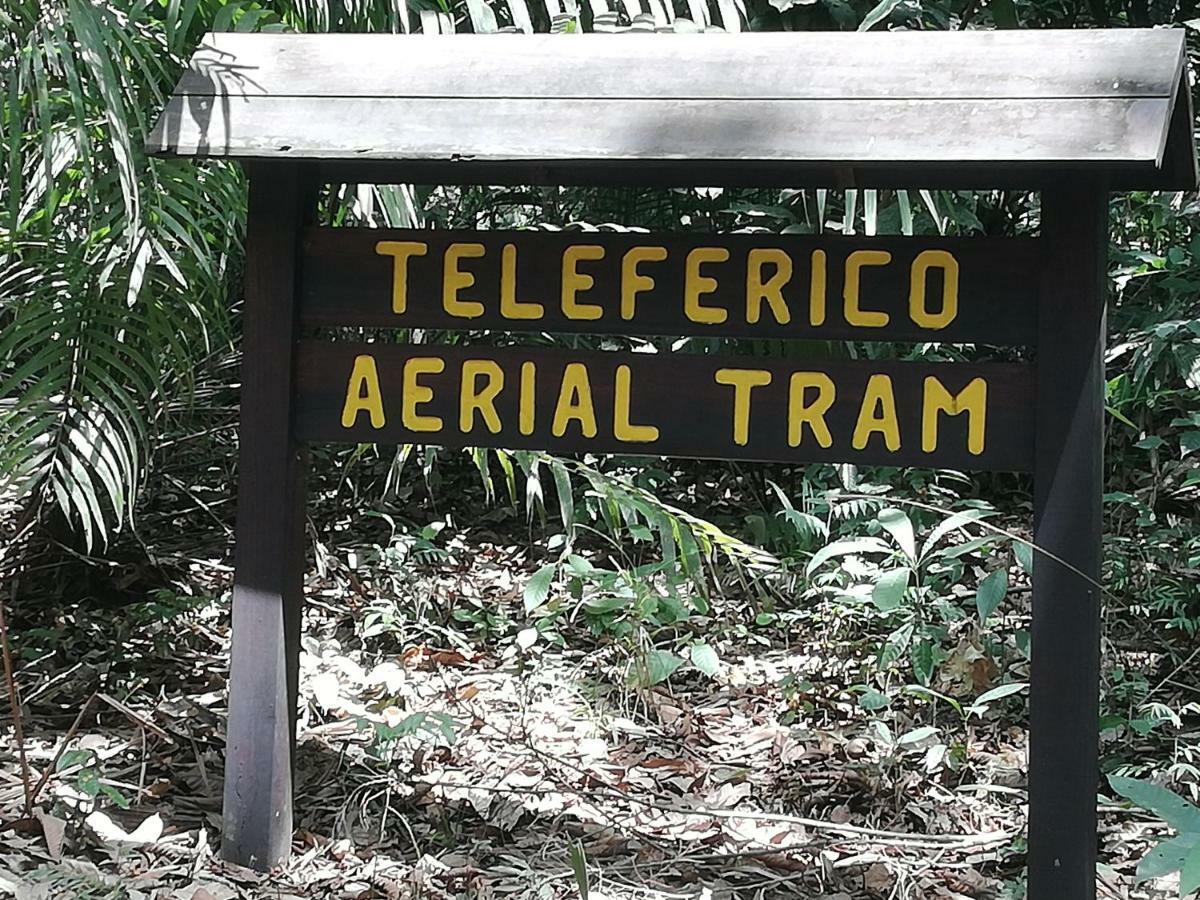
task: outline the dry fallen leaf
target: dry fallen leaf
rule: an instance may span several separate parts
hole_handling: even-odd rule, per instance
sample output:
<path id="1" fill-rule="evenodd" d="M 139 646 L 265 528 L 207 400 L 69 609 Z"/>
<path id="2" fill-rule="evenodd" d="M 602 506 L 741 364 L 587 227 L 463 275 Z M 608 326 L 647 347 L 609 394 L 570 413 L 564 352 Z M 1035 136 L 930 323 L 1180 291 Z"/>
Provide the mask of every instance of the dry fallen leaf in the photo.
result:
<path id="1" fill-rule="evenodd" d="M 864 888 L 871 893 L 880 894 L 885 894 L 891 889 L 894 879 L 890 871 L 885 864 L 878 862 L 871 865 L 864 874 Z"/>
<path id="2" fill-rule="evenodd" d="M 109 844 L 142 845 L 155 843 L 162 835 L 164 824 L 160 816 L 156 813 L 148 817 L 131 833 L 126 832 L 102 811 L 94 811 L 85 820 L 85 826 L 101 841 Z"/>
<path id="3" fill-rule="evenodd" d="M 49 855 L 55 861 L 61 860 L 67 822 L 46 812 L 37 807 L 32 813 L 41 824 Z"/>

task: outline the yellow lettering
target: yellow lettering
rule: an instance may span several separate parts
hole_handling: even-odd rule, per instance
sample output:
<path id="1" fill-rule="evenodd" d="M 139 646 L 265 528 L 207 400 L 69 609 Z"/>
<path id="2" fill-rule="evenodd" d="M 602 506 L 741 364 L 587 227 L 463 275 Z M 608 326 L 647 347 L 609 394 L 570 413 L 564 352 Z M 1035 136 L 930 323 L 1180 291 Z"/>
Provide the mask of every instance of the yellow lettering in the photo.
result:
<path id="1" fill-rule="evenodd" d="M 520 377 L 519 410 L 519 429 L 522 435 L 532 435 L 535 427 L 535 400 L 536 366 L 532 361 L 522 363 Z"/>
<path id="2" fill-rule="evenodd" d="M 912 321 L 919 326 L 932 329 L 943 329 L 957 317 L 959 269 L 955 256 L 945 250 L 925 250 L 915 258 L 910 273 L 909 309 Z M 926 306 L 926 285 L 928 268 L 942 268 L 943 276 L 942 303 L 940 313 L 930 313 Z"/>
<path id="3" fill-rule="evenodd" d="M 772 376 L 770 372 L 763 370 L 722 368 L 717 371 L 714 376 L 717 383 L 734 387 L 733 434 L 733 439 L 736 444 L 744 446 L 748 443 L 751 406 L 751 392 L 753 388 L 770 384 Z"/>
<path id="4" fill-rule="evenodd" d="M 816 249 L 811 256 L 810 293 L 810 323 L 814 326 L 822 325 L 825 321 L 826 317 L 827 283 L 827 269 L 826 254 L 824 250 Z"/>
<path id="5" fill-rule="evenodd" d="M 930 453 L 937 449 L 939 413 L 956 416 L 964 412 L 968 413 L 968 450 L 972 455 L 983 454 L 985 443 L 987 395 L 986 380 L 977 377 L 970 382 L 956 395 L 952 395 L 936 377 L 928 376 L 924 382 L 922 425 L 922 450 Z"/>
<path id="6" fill-rule="evenodd" d="M 459 260 L 466 258 L 481 258 L 486 254 L 483 244 L 473 243 L 451 243 L 446 250 L 444 257 L 443 290 L 443 307 L 449 315 L 462 318 L 476 318 L 484 315 L 484 305 L 479 302 L 459 298 L 459 290 L 475 285 L 475 275 L 461 271 L 458 266 Z"/>
<path id="7" fill-rule="evenodd" d="M 438 374 L 444 371 L 445 363 L 443 359 L 434 357 L 412 357 L 406 361 L 403 370 L 402 393 L 402 422 L 405 428 L 418 432 L 436 432 L 442 430 L 443 422 L 440 417 L 418 414 L 417 407 L 433 399 L 433 390 L 417 381 L 419 376 L 429 374 Z"/>
<path id="8" fill-rule="evenodd" d="M 706 307 L 700 303 L 701 296 L 711 293 L 718 288 L 717 279 L 700 274 L 700 267 L 706 263 L 719 263 L 728 261 L 730 255 L 728 249 L 711 247 L 699 247 L 692 250 L 686 258 L 684 308 L 687 319 L 702 324 L 719 324 L 726 321 L 728 313 L 725 309 Z"/>
<path id="9" fill-rule="evenodd" d="M 852 446 L 859 451 L 866 448 L 872 434 L 879 433 L 883 435 L 887 449 L 894 452 L 900 449 L 900 433 L 891 379 L 888 375 L 877 374 L 871 376 L 866 387 L 852 439 Z"/>
<path id="10" fill-rule="evenodd" d="M 621 365 L 616 368 L 614 403 L 614 435 L 617 440 L 635 443 L 650 443 L 659 439 L 659 429 L 652 425 L 635 425 L 630 422 L 631 390 L 631 368 L 626 365 Z"/>
<path id="11" fill-rule="evenodd" d="M 501 422 L 495 406 L 495 401 L 504 384 L 504 373 L 499 364 L 491 360 L 465 360 L 462 365 L 459 412 L 460 419 L 459 423 L 460 431 L 465 434 L 472 432 L 476 411 L 480 414 L 489 431 L 493 434 L 498 434 L 501 430 Z M 486 385 L 481 389 L 477 383 L 481 375 L 486 378 Z"/>
<path id="12" fill-rule="evenodd" d="M 888 251 L 874 250 L 858 250 L 850 253 L 847 259 L 845 269 L 844 304 L 844 315 L 848 324 L 864 327 L 885 327 L 889 321 L 889 314 L 881 311 L 868 311 L 860 309 L 860 273 L 862 268 L 868 266 L 880 266 L 888 264 L 891 260 L 891 255 Z"/>
<path id="13" fill-rule="evenodd" d="M 562 291 L 561 302 L 563 314 L 569 319 L 594 321 L 603 317 L 603 307 L 593 304 L 578 303 L 577 296 L 579 292 L 590 290 L 594 284 L 594 278 L 590 275 L 578 272 L 577 265 L 579 261 L 600 260 L 605 256 L 605 248 L 595 245 L 579 245 L 569 247 L 564 251 L 562 259 Z"/>
<path id="14" fill-rule="evenodd" d="M 406 311 L 407 295 L 408 261 L 412 256 L 426 256 L 428 246 L 422 242 L 378 241 L 375 246 L 376 254 L 393 257 L 392 309 L 395 314 L 402 314 Z"/>
<path id="15" fill-rule="evenodd" d="M 746 317 L 748 324 L 758 323 L 761 317 L 762 302 L 766 300 L 778 324 L 788 324 L 791 320 L 790 311 L 782 294 L 782 289 L 792 278 L 793 266 L 790 255 L 780 249 L 751 249 L 747 259 Z M 768 264 L 774 265 L 774 271 L 769 279 L 763 282 L 763 267 Z"/>
<path id="16" fill-rule="evenodd" d="M 621 291 L 620 312 L 623 320 L 632 320 L 635 315 L 637 294 L 653 289 L 655 285 L 654 278 L 638 273 L 638 264 L 642 262 L 660 262 L 667 259 L 667 250 L 662 247 L 632 247 L 624 256 L 622 260 Z"/>
<path id="17" fill-rule="evenodd" d="M 570 363 L 565 368 L 552 425 L 552 432 L 557 437 L 564 437 L 570 421 L 579 421 L 583 437 L 593 438 L 598 434 L 588 370 L 582 363 Z"/>
<path id="18" fill-rule="evenodd" d="M 502 251 L 500 283 L 500 310 L 503 317 L 513 320 L 540 320 L 544 314 L 543 304 L 516 300 L 517 247 L 512 244 L 506 244 Z"/>
<path id="19" fill-rule="evenodd" d="M 368 412 L 371 426 L 376 429 L 383 428 L 386 421 L 384 413 L 375 360 L 372 355 L 357 355 L 348 382 L 346 397 L 341 418 L 342 427 L 349 429 L 356 424 L 359 412 L 364 410 Z"/>
<path id="20" fill-rule="evenodd" d="M 808 425 L 818 444 L 824 448 L 829 448 L 834 441 L 824 417 L 835 400 L 836 390 L 834 382 L 828 375 L 818 372 L 795 372 L 790 379 L 788 415 L 788 443 L 792 448 L 802 445 L 804 426 Z M 807 402 L 807 391 L 816 390 L 817 395 L 811 403 Z"/>

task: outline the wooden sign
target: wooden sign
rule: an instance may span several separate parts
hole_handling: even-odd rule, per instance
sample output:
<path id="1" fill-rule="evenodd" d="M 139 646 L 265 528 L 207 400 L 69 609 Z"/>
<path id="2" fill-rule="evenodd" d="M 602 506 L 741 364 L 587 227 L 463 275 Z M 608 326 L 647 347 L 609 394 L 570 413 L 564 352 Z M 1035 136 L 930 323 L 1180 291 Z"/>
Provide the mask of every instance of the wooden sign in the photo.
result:
<path id="1" fill-rule="evenodd" d="M 748 234 L 721 235 L 522 231 L 393 231 L 313 228 L 304 235 L 300 308 L 303 325 L 589 333 L 655 334 L 1031 345 L 1035 333 L 1037 246 L 1033 240 L 992 238 L 861 237 Z"/>
<path id="2" fill-rule="evenodd" d="M 863 361 L 817 362 L 686 354 L 563 351 L 542 349 L 303 341 L 298 348 L 294 430 L 301 441 L 342 441 L 484 446 L 788 462 L 851 461 L 867 464 L 918 465 L 962 469 L 1029 470 L 1033 461 L 1031 368 L 1023 364 L 932 364 Z"/>
<path id="3" fill-rule="evenodd" d="M 1109 188 L 1194 190 L 1197 174 L 1185 34 L 1167 29 L 951 32 L 727 34 L 651 39 L 638 35 L 474 37 L 434 42 L 398 35 L 209 34 L 150 136 L 153 153 L 238 159 L 250 166 L 237 526 L 222 856 L 260 870 L 287 862 L 292 843 L 292 760 L 296 733 L 305 540 L 304 444 L 325 441 L 405 442 L 803 462 L 828 461 L 1034 471 L 1028 818 L 1029 900 L 1095 900 L 1107 219 Z M 755 234 L 395 231 L 314 227 L 320 185 L 416 183 L 430 184 L 683 185 L 1040 190 L 1036 238 Z M 512 332 L 906 342 L 1014 346 L 1023 362 L 814 361 L 811 346 L 768 347 L 738 340 L 735 354 L 588 352 L 509 346 Z M 347 341 L 344 328 L 401 330 L 413 344 Z M 628 73 L 652 73 L 661 91 L 632 97 Z M 469 332 L 455 347 L 414 330 Z"/>

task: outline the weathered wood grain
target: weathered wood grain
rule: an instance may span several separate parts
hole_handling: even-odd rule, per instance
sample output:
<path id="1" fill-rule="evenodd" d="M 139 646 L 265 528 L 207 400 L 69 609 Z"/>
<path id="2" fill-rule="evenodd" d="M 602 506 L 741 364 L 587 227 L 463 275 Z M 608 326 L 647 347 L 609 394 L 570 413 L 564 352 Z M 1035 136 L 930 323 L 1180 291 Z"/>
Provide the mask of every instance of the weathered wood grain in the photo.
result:
<path id="1" fill-rule="evenodd" d="M 1168 98 L 1111 98 L 880 100 L 657 100 L 642 98 L 568 100 L 324 97 L 192 97 L 172 97 L 149 143 L 151 151 L 212 157 L 433 160 L 472 162 L 524 160 L 587 162 L 703 159 L 751 164 L 767 161 L 853 165 L 884 162 L 934 165 L 938 163 L 1156 165 L 1161 160 L 1171 103 Z"/>
<path id="2" fill-rule="evenodd" d="M 566 42 L 554 35 L 508 36 L 457 35 L 452 50 L 430 37 L 353 34 L 299 35 L 221 33 L 207 35 L 175 92 L 195 96 L 375 97 L 491 99 L 517 98 L 548 99 L 637 98 L 722 100 L 769 99 L 983 99 L 1121 97 L 1169 97 L 1177 84 L 1184 30 L 1084 30 L 851 33 L 779 33 L 678 35 L 648 40 L 642 35 L 574 35 Z"/>
<path id="3" fill-rule="evenodd" d="M 318 160 L 314 162 L 322 183 L 521 186 L 528 185 L 682 188 L 693 186 L 815 188 L 995 190 L 1041 190 L 1084 170 L 1106 176 L 1111 190 L 1193 190 L 1196 184 L 1191 140 L 1186 129 L 1180 129 L 1180 140 L 1169 144 L 1176 159 L 1160 168 L 1153 159 L 1138 163 L 1115 163 L 945 162 L 927 164 L 867 160 L 850 165 L 826 162 L 777 161 L 649 160 L 534 160 L 478 161 L 463 159 L 435 160 Z"/>
<path id="4" fill-rule="evenodd" d="M 1187 89 L 1182 31 L 1125 29 L 1109 31 L 843 34 L 623 35 L 456 36 L 453 51 L 427 35 L 208 35 L 147 141 L 148 151 L 159 155 L 318 160 L 340 164 L 404 161 L 415 167 L 358 169 L 355 177 L 377 181 L 690 184 L 784 184 L 850 186 L 1042 187 L 1067 170 L 1102 171 L 1114 187 L 1191 189 L 1196 183 L 1194 140 L 1174 101 Z"/>
<path id="5" fill-rule="evenodd" d="M 1011 471 L 1029 470 L 1033 459 L 1032 371 L 1027 364 L 925 364 L 888 361 L 843 361 L 725 357 L 686 353 L 571 352 L 528 347 L 507 348 L 303 341 L 297 349 L 295 432 L 305 442 L 421 443 L 450 446 L 476 446 L 801 463 L 834 462 Z M 936 450 L 923 450 L 922 417 L 925 378 L 932 376 L 956 394 L 977 377 L 987 380 L 986 439 L 981 453 L 968 452 L 968 414 L 941 415 Z M 834 383 L 836 394 L 827 416 L 832 445 L 821 447 L 810 431 L 804 433 L 798 446 L 789 446 L 788 403 L 793 373 L 824 372 Z M 503 372 L 503 387 L 494 399 L 500 430 L 494 433 L 478 416 L 464 432 L 460 407 L 463 362 L 469 360 L 496 361 Z M 878 433 L 856 450 L 852 441 L 869 377 L 882 374 L 892 382 L 900 444 L 890 449 Z M 557 435 L 552 427 L 564 372 L 571 363 L 587 370 L 596 422 L 596 434 L 586 435 L 576 422 Z M 770 383 L 750 390 L 750 415 L 744 443 L 734 439 L 734 388 L 717 380 L 718 369 L 756 369 L 770 374 Z M 384 419 L 377 428 L 366 411 L 355 411 L 350 426 L 342 424 L 348 395 L 366 396 L 362 384 L 350 379 L 359 355 L 373 358 Z M 404 423 L 404 363 L 414 358 L 442 360 L 443 371 L 419 376 L 413 396 L 421 404 L 412 412 L 442 421 L 437 432 L 415 430 Z M 634 443 L 616 438 L 617 367 L 629 368 L 629 421 L 659 429 L 654 440 Z M 532 362 L 535 367 L 532 426 L 526 433 L 520 427 L 522 365 Z"/>
<path id="6" fill-rule="evenodd" d="M 727 235 L 520 231 L 473 231 L 319 228 L 307 230 L 303 242 L 300 312 L 303 326 L 350 326 L 581 333 L 605 333 L 977 343 L 1026 346 L 1034 341 L 1036 322 L 1038 244 L 1030 239 L 912 237 L 872 237 L 742 234 Z M 910 308 L 912 263 L 925 251 L 948 251 L 957 264 L 957 315 L 948 323 L 926 328 L 914 321 Z M 791 320 L 783 325 L 765 302 L 747 314 L 748 253 L 765 249 L 784 252 L 793 269 L 781 293 Z M 726 321 L 701 324 L 686 317 L 683 299 L 688 252 L 705 246 L 728 250 L 728 262 L 704 264 L 701 273 L 716 280 L 716 287 L 702 298 L 704 307 L 722 311 Z M 448 314 L 443 303 L 444 255 L 448 246 L 466 243 L 482 245 L 485 256 L 463 260 L 455 265 L 475 279 L 461 294 L 483 304 L 483 314 L 468 320 Z M 594 284 L 578 300 L 601 310 L 597 318 L 581 320 L 565 316 L 561 300 L 564 249 L 581 245 L 603 247 L 604 258 L 580 263 L 577 268 L 594 279 Z M 860 270 L 859 306 L 889 317 L 884 327 L 865 326 L 848 320 L 844 301 L 846 260 L 853 251 L 886 252 L 891 262 Z M 637 273 L 654 280 L 638 294 L 629 319 L 622 314 L 623 259 L 633 247 L 661 247 L 665 260 L 641 262 Z M 393 311 L 394 258 L 377 252 L 380 242 L 420 243 L 426 253 L 405 260 L 407 302 L 402 315 Z M 505 248 L 511 246 L 516 297 L 523 303 L 536 302 L 543 308 L 539 319 L 523 319 L 501 315 L 501 273 Z M 939 270 L 925 278 L 928 310 L 942 310 L 944 275 Z M 822 254 L 816 267 L 824 281 L 818 316 L 812 313 L 813 252 Z M 761 270 L 765 279 L 777 271 L 770 263 Z"/>

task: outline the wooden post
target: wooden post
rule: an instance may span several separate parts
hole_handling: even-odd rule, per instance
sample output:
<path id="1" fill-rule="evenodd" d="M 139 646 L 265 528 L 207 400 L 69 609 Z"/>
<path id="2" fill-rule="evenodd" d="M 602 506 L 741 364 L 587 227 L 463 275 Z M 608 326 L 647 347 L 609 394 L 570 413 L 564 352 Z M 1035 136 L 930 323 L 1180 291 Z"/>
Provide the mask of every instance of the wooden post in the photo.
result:
<path id="1" fill-rule="evenodd" d="M 294 751 L 300 628 L 303 604 L 304 455 L 292 436 L 292 375 L 297 316 L 295 302 L 297 242 L 309 195 L 298 164 L 282 162 L 251 169 L 243 319 L 244 323 L 232 642 L 225 776 L 222 856 L 229 861 L 263 871 L 284 862 L 289 855 L 292 835 L 292 759 Z"/>
<path id="2" fill-rule="evenodd" d="M 1034 540 L 1037 550 L 1034 569 L 1030 717 L 1028 893 L 1029 900 L 1095 900 L 1096 822 L 1101 593 L 1099 587 L 1102 529 L 1105 309 L 1108 193 L 1104 181 L 1083 178 L 1068 181 L 1042 194 L 1043 294 L 1039 310 L 1037 366 Z"/>

